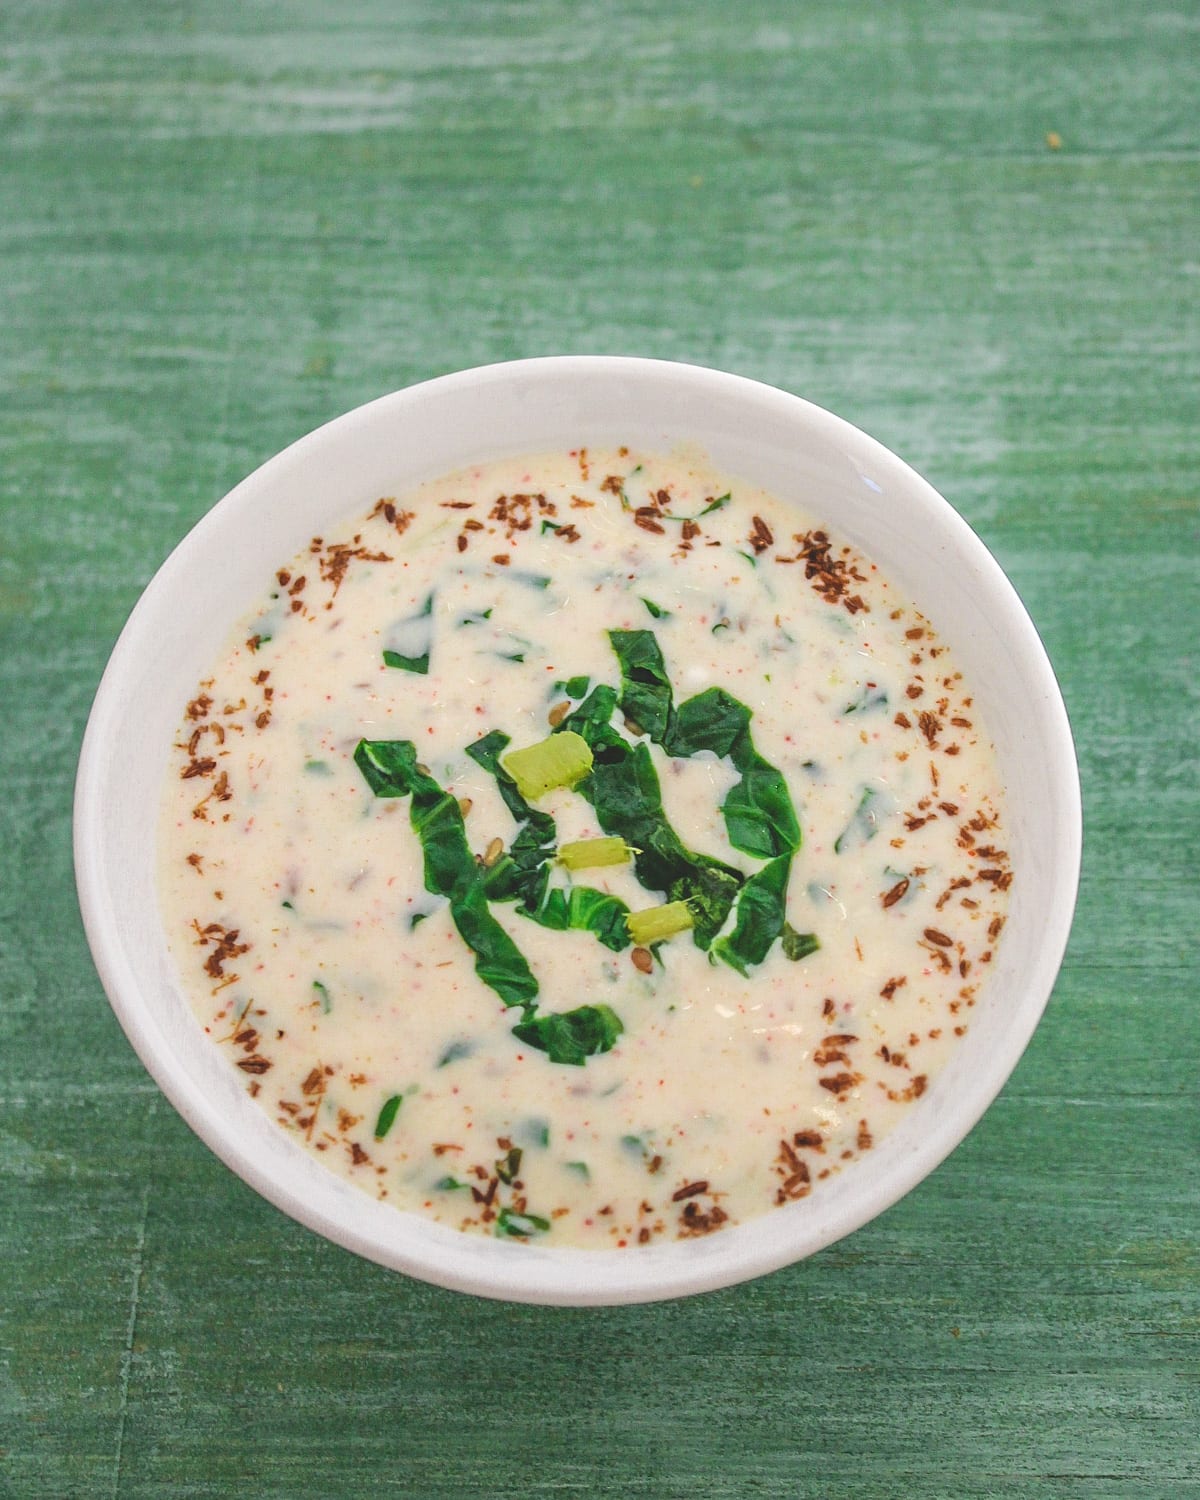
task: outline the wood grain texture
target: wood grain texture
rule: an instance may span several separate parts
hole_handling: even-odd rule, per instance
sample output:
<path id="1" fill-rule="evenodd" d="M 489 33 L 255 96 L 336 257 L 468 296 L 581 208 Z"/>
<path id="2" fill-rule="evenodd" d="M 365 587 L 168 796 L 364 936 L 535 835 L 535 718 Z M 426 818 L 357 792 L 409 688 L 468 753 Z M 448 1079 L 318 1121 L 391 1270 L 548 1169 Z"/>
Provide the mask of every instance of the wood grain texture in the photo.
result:
<path id="1" fill-rule="evenodd" d="M 1158 1 L 1074 0 L 1047 7 L 898 0 L 568 5 L 545 0 L 458 3 L 9 0 L 0 8 L 0 982 L 0 1495 L 19 1497 L 413 1496 L 422 1497 L 1171 1497 L 1200 1495 L 1197 864 L 1198 338 L 1196 8 Z M 842 412 L 911 460 L 965 513 L 1015 579 L 1058 667 L 1078 739 L 1088 818 L 1084 886 L 1068 960 L 1044 1024 L 1001 1099 L 953 1159 L 886 1216 L 809 1262 L 729 1292 L 647 1309 L 567 1312 L 478 1303 L 396 1277 L 319 1241 L 262 1203 L 211 1156 L 159 1098 L 107 1010 L 76 917 L 68 843 L 72 776 L 84 719 L 108 650 L 140 589 L 176 540 L 241 475 L 305 430 L 375 394 L 445 370 L 518 355 L 584 350 L 679 357 L 764 378 Z"/>

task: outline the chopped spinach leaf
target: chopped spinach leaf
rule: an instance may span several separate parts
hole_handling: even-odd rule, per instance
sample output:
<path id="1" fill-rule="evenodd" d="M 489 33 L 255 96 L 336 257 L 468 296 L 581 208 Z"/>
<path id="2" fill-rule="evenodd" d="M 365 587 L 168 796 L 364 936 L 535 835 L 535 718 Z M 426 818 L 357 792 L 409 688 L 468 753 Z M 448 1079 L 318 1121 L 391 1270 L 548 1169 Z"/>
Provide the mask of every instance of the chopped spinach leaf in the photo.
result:
<path id="1" fill-rule="evenodd" d="M 538 1233 L 544 1233 L 550 1229 L 550 1222 L 546 1218 L 530 1213 L 520 1213 L 506 1206 L 500 1209 L 496 1222 L 496 1235 L 502 1237 L 529 1238 Z"/>
<path id="2" fill-rule="evenodd" d="M 647 744 L 632 746 L 610 730 L 613 742 L 597 751 L 591 774 L 577 788 L 592 803 L 604 832 L 622 837 L 635 852 L 634 863 L 638 878 L 647 889 L 665 892 L 670 901 L 688 901 L 695 922 L 694 937 L 697 945 L 706 950 L 723 924 L 743 877 L 739 872 L 715 859 L 688 851 L 666 819 L 662 805 L 660 785 Z"/>
<path id="3" fill-rule="evenodd" d="M 374 1136 L 376 1140 L 382 1140 L 390 1131 L 396 1119 L 402 1103 L 402 1096 L 397 1093 L 388 1098 L 381 1108 L 374 1129 Z"/>
<path id="4" fill-rule="evenodd" d="M 405 670 L 417 674 L 423 675 L 428 674 L 430 659 L 429 653 L 425 652 L 418 656 L 406 656 L 396 651 L 386 648 L 382 653 L 382 659 L 387 667 Z"/>
<path id="5" fill-rule="evenodd" d="M 680 704 L 673 717 L 670 732 L 664 745 L 667 754 L 676 757 L 689 757 L 705 749 L 720 757 L 729 756 L 737 760 L 733 750 L 744 737 L 748 737 L 751 712 L 747 707 L 722 688 L 714 687 L 692 697 Z"/>
<path id="6" fill-rule="evenodd" d="M 332 1002 L 329 990 L 325 984 L 318 980 L 314 980 L 312 987 L 316 994 L 321 1006 L 322 1012 L 326 1014 L 330 1013 L 332 1009 Z"/>
<path id="7" fill-rule="evenodd" d="M 664 749 L 673 756 L 691 756 L 704 749 L 732 760 L 741 777 L 727 795 L 722 807 L 731 844 L 742 852 L 768 859 L 800 848 L 800 830 L 785 777 L 756 752 L 750 733 L 751 710 L 723 689 L 713 687 L 683 702 L 675 713 Z"/>
<path id="8" fill-rule="evenodd" d="M 511 1028 L 518 1039 L 539 1050 L 546 1052 L 550 1062 L 579 1066 L 583 1066 L 588 1057 L 609 1051 L 623 1031 L 623 1024 L 610 1007 L 602 1005 L 584 1005 L 570 1012 L 538 1015 Z"/>
<path id="9" fill-rule="evenodd" d="M 624 951 L 630 941 L 626 927 L 628 906 L 617 897 L 587 886 L 572 886 L 569 892 L 557 888 L 549 891 L 542 905 L 536 910 L 521 909 L 523 914 L 529 916 L 541 925 L 554 930 L 584 930 L 592 932 L 602 944 L 614 951 Z"/>
<path id="10" fill-rule="evenodd" d="M 653 619 L 669 618 L 673 612 L 658 605 L 646 597 L 642 596 L 641 601 Z"/>
<path id="11" fill-rule="evenodd" d="M 777 769 L 752 751 L 752 758 L 746 757 L 741 765 L 742 777 L 729 791 L 722 806 L 730 844 L 742 852 L 764 858 L 793 853 L 800 847 L 801 833 L 785 778 Z"/>
<path id="12" fill-rule="evenodd" d="M 762 963 L 775 940 L 781 936 L 785 927 L 786 893 L 792 857 L 789 852 L 772 860 L 748 878 L 739 895 L 734 929 L 729 935 L 719 938 L 713 945 L 712 952 L 746 976 L 749 966 Z"/>
<path id="13" fill-rule="evenodd" d="M 800 961 L 820 949 L 820 942 L 814 933 L 800 933 L 788 923 L 785 922 L 781 936 L 781 943 L 785 956 L 792 961 Z"/>
<path id="14" fill-rule="evenodd" d="M 646 630 L 608 631 L 609 638 L 620 665 L 622 684 L 619 706 L 622 713 L 656 743 L 662 743 L 668 731 L 672 709 L 672 690 L 661 651 L 653 632 Z"/>

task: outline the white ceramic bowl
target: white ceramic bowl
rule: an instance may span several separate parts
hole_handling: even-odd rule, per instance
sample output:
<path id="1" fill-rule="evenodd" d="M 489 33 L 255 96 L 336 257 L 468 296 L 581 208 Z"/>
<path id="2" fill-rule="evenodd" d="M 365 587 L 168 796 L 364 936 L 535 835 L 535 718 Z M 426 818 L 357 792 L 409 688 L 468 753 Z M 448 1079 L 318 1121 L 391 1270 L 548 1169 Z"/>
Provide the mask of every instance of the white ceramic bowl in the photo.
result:
<path id="1" fill-rule="evenodd" d="M 266 463 L 213 508 L 168 558 L 136 606 L 114 650 L 93 706 L 79 767 L 75 813 L 76 870 L 82 911 L 97 967 L 117 1016 L 147 1068 L 192 1128 L 246 1182 L 308 1227 L 373 1260 L 446 1287 L 535 1303 L 594 1304 L 650 1300 L 721 1287 L 796 1261 L 862 1226 L 927 1176 L 969 1131 L 1005 1083 L 1040 1018 L 1062 959 L 1076 896 L 1081 846 L 1080 798 L 1072 738 L 1057 684 L 1034 627 L 998 565 L 958 514 L 905 463 L 848 423 L 789 394 L 728 374 L 680 364 L 607 357 L 566 357 L 501 364 L 451 375 L 382 398 L 323 426 Z M 481 459 L 586 444 L 621 443 L 662 450 L 685 440 L 700 443 L 719 468 L 803 504 L 865 552 L 927 613 L 957 655 L 995 740 L 1008 797 L 1009 846 L 1016 879 L 1004 942 L 961 1049 L 897 1130 L 812 1197 L 706 1238 L 610 1252 L 556 1249 L 461 1233 L 379 1202 L 328 1171 L 271 1123 L 194 1020 L 166 944 L 155 888 L 156 817 L 161 786 L 182 708 L 238 618 L 253 606 L 276 567 L 332 522 L 370 503 Z"/>

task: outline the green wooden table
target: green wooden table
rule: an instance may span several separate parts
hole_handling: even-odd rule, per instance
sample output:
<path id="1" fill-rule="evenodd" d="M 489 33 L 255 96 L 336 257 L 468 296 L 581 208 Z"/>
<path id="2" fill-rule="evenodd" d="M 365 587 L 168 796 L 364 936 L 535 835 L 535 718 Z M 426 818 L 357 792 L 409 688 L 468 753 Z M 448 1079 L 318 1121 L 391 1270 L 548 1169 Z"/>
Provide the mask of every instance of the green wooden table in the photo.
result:
<path id="1" fill-rule="evenodd" d="M 15 1497 L 1200 1496 L 1197 766 L 1200 238 L 1195 4 L 1072 0 L 1051 6 L 885 0 L 579 4 L 321 0 L 3 0 L 0 35 L 0 1495 Z M 642 1309 L 567 1312 L 476 1302 L 400 1278 L 323 1243 L 261 1202 L 195 1140 L 143 1072 L 105 1003 L 75 912 L 69 840 L 72 780 L 82 727 L 107 652 L 143 584 L 182 533 L 242 474 L 305 430 L 372 396 L 452 367 L 565 350 L 643 353 L 723 366 L 797 391 L 861 424 L 921 468 L 980 531 L 1020 588 L 1059 672 L 1078 736 L 1089 832 L 1075 935 L 1047 1018 L 1002 1097 L 962 1148 L 898 1208 L 812 1261 L 725 1293 Z"/>

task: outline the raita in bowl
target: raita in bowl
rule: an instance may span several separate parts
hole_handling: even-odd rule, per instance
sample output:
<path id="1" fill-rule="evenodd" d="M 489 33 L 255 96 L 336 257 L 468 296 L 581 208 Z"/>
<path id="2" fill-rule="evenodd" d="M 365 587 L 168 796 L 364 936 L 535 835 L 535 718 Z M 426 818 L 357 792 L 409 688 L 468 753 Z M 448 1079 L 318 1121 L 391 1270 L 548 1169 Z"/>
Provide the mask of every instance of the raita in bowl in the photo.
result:
<path id="1" fill-rule="evenodd" d="M 352 412 L 273 459 L 216 508 L 170 558 L 131 617 L 97 699 L 81 765 L 76 837 L 83 909 L 104 983 L 141 1056 L 187 1119 L 242 1176 L 307 1224 L 384 1263 L 470 1292 L 552 1302 L 639 1301 L 722 1285 L 796 1259 L 863 1222 L 930 1170 L 976 1120 L 1016 1061 L 1048 996 L 1069 926 L 1078 867 L 1078 790 L 1068 727 L 1048 663 L 1013 590 L 970 530 L 913 472 L 862 434 L 804 402 L 729 375 L 645 361 L 587 358 L 522 362 L 444 378 Z"/>

